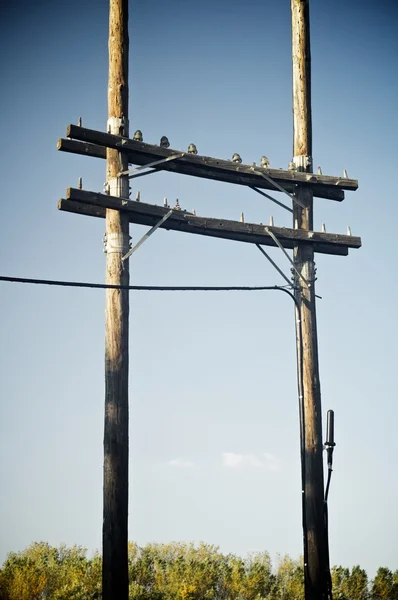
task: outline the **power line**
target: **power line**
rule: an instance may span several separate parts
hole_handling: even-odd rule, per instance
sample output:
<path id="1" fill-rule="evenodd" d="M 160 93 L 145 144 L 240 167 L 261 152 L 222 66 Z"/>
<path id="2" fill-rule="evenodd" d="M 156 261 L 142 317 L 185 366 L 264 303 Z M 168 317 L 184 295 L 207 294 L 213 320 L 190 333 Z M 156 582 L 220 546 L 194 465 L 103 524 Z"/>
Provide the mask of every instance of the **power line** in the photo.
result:
<path id="1" fill-rule="evenodd" d="M 285 286 L 175 286 L 128 286 L 82 282 L 40 279 L 4 276 L 0 276 L 0 281 L 15 283 L 19 283 L 54 286 L 102 289 L 116 289 L 136 291 L 157 291 L 192 292 L 201 291 L 205 292 L 226 291 L 281 291 L 288 295 L 293 301 L 295 305 L 297 314 L 299 352 L 297 356 L 297 366 L 298 388 L 299 410 L 302 434 L 301 436 L 301 462 L 303 474 L 305 473 L 304 450 L 304 395 L 303 372 L 303 343 L 300 305 L 292 292 Z M 303 519 L 305 522 L 305 511 L 303 511 Z M 327 528 L 327 512 L 325 525 Z M 303 475 L 303 481 L 305 480 L 305 476 Z M 306 541 L 304 538 L 304 546 Z"/>
<path id="2" fill-rule="evenodd" d="M 137 291 L 185 291 L 189 292 L 202 291 L 210 292 L 221 291 L 254 291 L 277 290 L 283 291 L 291 295 L 289 291 L 283 287 L 275 285 L 273 286 L 159 286 L 131 285 L 127 286 L 119 285 L 69 281 L 41 279 L 26 278 L 20 277 L 0 276 L 0 281 L 40 285 L 83 288 L 104 289 L 115 289 Z"/>

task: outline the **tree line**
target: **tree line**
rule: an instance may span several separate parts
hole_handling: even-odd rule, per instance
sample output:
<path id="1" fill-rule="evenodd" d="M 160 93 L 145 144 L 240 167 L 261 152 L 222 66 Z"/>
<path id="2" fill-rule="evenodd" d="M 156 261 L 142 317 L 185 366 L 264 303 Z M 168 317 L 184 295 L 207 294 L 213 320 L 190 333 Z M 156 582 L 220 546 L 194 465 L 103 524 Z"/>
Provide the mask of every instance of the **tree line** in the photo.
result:
<path id="1" fill-rule="evenodd" d="M 164 544 L 150 544 L 142 548 L 133 543 L 129 543 L 129 600 L 304 600 L 304 573 L 302 560 L 295 560 L 286 555 L 272 563 L 269 552 L 253 553 L 244 558 L 231 554 L 222 554 L 217 547 L 202 543 L 198 545 L 178 543 Z M 101 556 L 96 552 L 90 559 L 85 549 L 77 546 L 69 548 L 64 545 L 53 547 L 41 541 L 31 545 L 23 551 L 9 554 L 0 571 L 0 600 L 96 600 L 101 598 Z M 335 565 L 331 570 L 334 600 L 398 600 L 398 569 L 394 572 L 384 567 L 379 568 L 374 579 L 370 581 L 366 572 L 357 565 L 351 569 Z"/>

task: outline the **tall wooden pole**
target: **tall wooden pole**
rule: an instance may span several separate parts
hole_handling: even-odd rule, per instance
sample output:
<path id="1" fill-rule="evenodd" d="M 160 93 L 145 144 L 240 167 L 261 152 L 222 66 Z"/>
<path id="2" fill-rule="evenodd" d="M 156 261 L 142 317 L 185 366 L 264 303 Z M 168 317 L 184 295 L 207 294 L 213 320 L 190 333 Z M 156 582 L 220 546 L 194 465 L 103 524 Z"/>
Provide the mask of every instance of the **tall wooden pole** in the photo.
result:
<path id="1" fill-rule="evenodd" d="M 103 525 L 103 600 L 128 600 L 128 369 L 129 292 L 125 290 L 106 290 L 105 373 L 105 395 Z M 109 133 L 128 136 L 128 57 L 129 49 L 128 26 L 128 0 L 110 0 L 109 27 L 108 129 Z M 127 215 L 115 210 L 106 209 L 106 280 L 107 284 L 129 285 L 129 270 L 128 261 L 122 262 L 122 257 L 129 249 L 129 220 Z M 128 197 L 128 179 L 116 175 L 129 167 L 125 156 L 113 149 L 107 149 L 107 183 L 110 195 Z"/>
<path id="2" fill-rule="evenodd" d="M 315 278 L 314 251 L 309 245 L 302 244 L 294 249 L 295 266 L 309 285 L 300 278 L 296 279 L 296 299 L 298 303 L 297 335 L 301 340 L 297 347 L 302 398 L 301 425 L 304 556 L 305 568 L 305 600 L 327 600 L 328 594 L 329 568 L 327 554 L 327 538 L 324 521 L 324 487 L 322 445 L 321 399 L 319 375 L 315 298 Z M 309 8 L 309 0 L 291 0 L 292 20 L 293 98 L 293 113 L 294 129 L 293 160 L 298 170 L 312 172 L 311 71 Z M 313 192 L 298 186 L 296 196 L 306 208 L 294 203 L 293 209 L 294 227 L 307 230 L 313 230 Z"/>

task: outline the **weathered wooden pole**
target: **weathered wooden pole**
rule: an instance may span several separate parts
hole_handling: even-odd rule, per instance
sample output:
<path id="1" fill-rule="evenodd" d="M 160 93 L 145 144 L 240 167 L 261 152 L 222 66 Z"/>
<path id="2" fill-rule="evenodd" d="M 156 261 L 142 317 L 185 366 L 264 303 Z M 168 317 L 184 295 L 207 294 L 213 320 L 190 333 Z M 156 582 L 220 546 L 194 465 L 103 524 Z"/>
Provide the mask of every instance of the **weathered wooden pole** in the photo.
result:
<path id="1" fill-rule="evenodd" d="M 315 269 L 313 248 L 306 244 L 300 244 L 294 250 L 295 266 L 304 279 L 296 278 L 296 299 L 298 303 L 297 319 L 302 321 L 296 324 L 299 343 L 297 347 L 302 398 L 301 425 L 302 463 L 303 521 L 305 578 L 305 600 L 327 600 L 329 592 L 329 568 L 327 554 L 327 536 L 324 521 L 324 487 L 322 445 L 321 398 L 319 375 L 315 298 Z M 293 98 L 293 115 L 294 127 L 293 160 L 298 170 L 312 172 L 311 68 L 309 9 L 309 0 L 291 0 L 292 20 Z M 296 196 L 306 208 L 302 208 L 295 202 L 293 208 L 294 227 L 307 230 L 313 230 L 313 192 L 298 185 Z"/>
<path id="2" fill-rule="evenodd" d="M 103 600 L 128 600 L 128 404 L 128 349 L 129 291 L 106 289 L 105 369 L 104 475 L 103 503 L 103 569 L 102 574 Z M 114 134 L 128 136 L 128 58 L 129 48 L 128 25 L 128 0 L 110 0 L 109 25 L 108 131 Z M 129 249 L 129 219 L 127 215 L 116 210 L 106 209 L 106 284 L 129 285 L 129 261 L 122 262 L 122 257 Z M 128 178 L 116 176 L 128 168 L 127 158 L 116 150 L 107 148 L 107 184 L 109 194 L 129 198 Z"/>

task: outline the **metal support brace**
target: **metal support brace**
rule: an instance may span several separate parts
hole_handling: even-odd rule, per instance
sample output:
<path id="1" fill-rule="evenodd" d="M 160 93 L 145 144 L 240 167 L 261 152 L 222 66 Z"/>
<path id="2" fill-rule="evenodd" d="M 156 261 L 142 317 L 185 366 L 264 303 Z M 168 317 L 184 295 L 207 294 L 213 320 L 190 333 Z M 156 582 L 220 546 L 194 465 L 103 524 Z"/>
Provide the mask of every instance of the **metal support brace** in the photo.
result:
<path id="1" fill-rule="evenodd" d="M 122 257 L 122 261 L 124 261 L 130 257 L 159 227 L 173 214 L 173 210 L 170 210 L 163 218 L 146 233 L 144 234 L 134 247 L 133 247 Z"/>
<path id="2" fill-rule="evenodd" d="M 262 195 L 276 204 L 288 211 L 292 213 L 294 212 L 291 208 L 280 202 L 268 194 L 254 186 L 249 186 L 250 188 L 251 189 Z"/>
<path id="3" fill-rule="evenodd" d="M 278 272 L 287 283 L 291 289 L 293 286 L 289 279 L 278 266 L 263 248 L 258 244 L 256 244 L 257 247 L 260 251 L 268 260 L 272 265 Z"/>
<path id="4" fill-rule="evenodd" d="M 118 174 L 118 177 L 126 176 L 127 175 L 129 179 L 133 178 L 137 175 L 131 174 L 143 169 L 155 167 L 167 162 L 183 157 L 185 154 L 185 152 L 181 152 L 181 153 L 174 155 L 158 160 L 152 162 L 129 170 L 123 171 Z M 145 174 L 150 174 L 158 169 L 154 169 Z"/>
<path id="5" fill-rule="evenodd" d="M 306 207 L 303 203 L 296 198 L 294 194 L 290 194 L 289 192 L 267 175 L 257 170 L 253 169 L 254 173 L 255 173 L 261 176 L 274 186 L 277 190 L 282 192 L 284 193 L 292 199 L 292 201 L 299 205 L 301 207 L 305 209 Z"/>
<path id="6" fill-rule="evenodd" d="M 289 261 L 291 263 L 292 267 L 299 278 L 305 283 L 308 288 L 310 288 L 310 284 L 297 269 L 294 262 L 286 251 L 282 244 L 280 242 L 272 231 L 266 226 L 264 228 L 265 230 L 270 236 L 274 241 L 276 244 L 282 251 Z"/>

